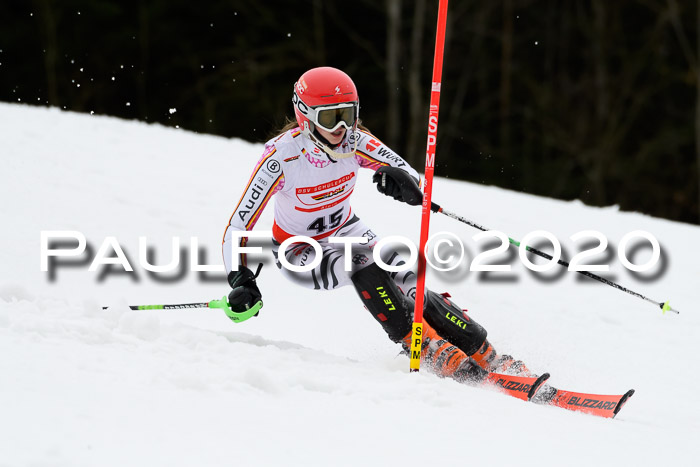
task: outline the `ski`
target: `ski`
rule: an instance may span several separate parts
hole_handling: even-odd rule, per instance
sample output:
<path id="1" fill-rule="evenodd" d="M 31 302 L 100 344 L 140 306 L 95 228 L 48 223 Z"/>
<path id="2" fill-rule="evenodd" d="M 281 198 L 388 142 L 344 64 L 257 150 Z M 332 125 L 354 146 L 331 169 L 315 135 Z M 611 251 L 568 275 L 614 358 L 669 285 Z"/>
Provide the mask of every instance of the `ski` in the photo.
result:
<path id="1" fill-rule="evenodd" d="M 573 411 L 606 418 L 614 418 L 619 412 L 635 391 L 631 389 L 622 395 L 607 395 L 583 393 L 558 389 L 544 384 L 550 376 L 548 372 L 538 377 L 516 376 L 494 373 L 489 373 L 484 381 L 487 386 L 494 387 L 511 396 L 526 401 L 531 401 L 537 404 L 558 407 Z"/>
<path id="2" fill-rule="evenodd" d="M 621 395 L 604 395 L 583 393 L 563 390 L 548 386 L 538 391 L 531 399 L 533 403 L 563 408 L 569 410 L 606 418 L 614 418 L 635 392 L 633 388 Z"/>
<path id="3" fill-rule="evenodd" d="M 551 376 L 547 372 L 538 377 L 514 376 L 495 373 L 489 373 L 485 379 L 485 383 L 489 386 L 496 387 L 503 392 L 511 396 L 522 400 L 529 401 L 538 391 L 544 382 Z"/>

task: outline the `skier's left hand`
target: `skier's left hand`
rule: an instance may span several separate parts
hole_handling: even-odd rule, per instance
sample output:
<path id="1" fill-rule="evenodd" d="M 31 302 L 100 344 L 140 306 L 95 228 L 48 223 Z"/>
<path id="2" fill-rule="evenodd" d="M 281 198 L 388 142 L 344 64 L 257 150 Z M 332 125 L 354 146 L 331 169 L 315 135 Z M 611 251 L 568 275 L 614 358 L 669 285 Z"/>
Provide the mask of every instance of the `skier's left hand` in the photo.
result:
<path id="1" fill-rule="evenodd" d="M 373 177 L 373 182 L 377 184 L 378 191 L 397 200 L 413 206 L 422 204 L 423 198 L 423 194 L 416 180 L 408 173 L 400 168 L 389 166 L 383 166 L 376 171 Z"/>
<path id="2" fill-rule="evenodd" d="M 232 271 L 228 276 L 228 282 L 232 289 L 228 296 L 228 303 L 229 307 L 226 311 L 227 316 L 235 322 L 241 322 L 253 316 L 257 316 L 262 305 L 261 294 L 259 289 L 256 283 L 256 279 L 260 272 L 262 264 L 260 264 L 255 274 L 245 266 L 241 265 L 237 271 Z"/>

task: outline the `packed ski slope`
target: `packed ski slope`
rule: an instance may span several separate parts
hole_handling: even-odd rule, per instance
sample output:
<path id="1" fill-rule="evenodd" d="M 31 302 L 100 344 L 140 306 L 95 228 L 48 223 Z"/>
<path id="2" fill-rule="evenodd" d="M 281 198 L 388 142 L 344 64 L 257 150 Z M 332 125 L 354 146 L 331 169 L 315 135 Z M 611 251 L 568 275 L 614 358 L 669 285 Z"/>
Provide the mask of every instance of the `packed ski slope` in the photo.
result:
<path id="1" fill-rule="evenodd" d="M 487 329 L 496 348 L 525 360 L 534 371 L 551 373 L 551 385 L 598 394 L 638 390 L 616 419 L 608 420 L 522 402 L 490 390 L 468 387 L 424 373 L 408 374 L 408 365 L 349 288 L 333 292 L 308 292 L 282 280 L 267 248 L 260 257 L 265 263 L 259 282 L 265 305 L 259 317 L 236 326 L 217 310 L 131 311 L 125 305 L 198 302 L 222 297 L 228 290 L 223 273 L 192 271 L 191 251 L 199 252 L 199 264 L 220 265 L 221 235 L 262 146 L 143 123 L 0 103 L 0 213 L 3 220 L 0 279 L 0 466 L 204 466 L 509 465 L 697 465 L 700 412 L 695 401 L 700 381 L 697 360 L 700 350 L 700 277 L 699 228 L 617 210 L 535 197 L 467 183 L 437 178 L 432 197 L 445 208 L 519 240 L 533 230 L 549 230 L 561 242 L 568 257 L 582 248 L 568 237 L 582 230 L 600 230 L 610 242 L 607 251 L 590 259 L 611 266 L 608 277 L 659 302 L 670 299 L 681 315 L 664 315 L 651 304 L 607 286 L 556 269 L 537 279 L 515 256 L 499 255 L 495 261 L 512 265 L 512 272 L 483 275 L 468 271 L 469 263 L 484 245 L 471 239 L 478 232 L 445 216 L 433 215 L 431 232 L 452 232 L 464 242 L 468 255 L 456 273 L 429 272 L 427 285 L 439 292 L 446 291 Z M 354 197 L 354 210 L 382 236 L 401 234 L 417 242 L 420 211 L 377 194 L 369 173 L 363 173 Z M 662 260 L 647 279 L 635 277 L 619 263 L 616 247 L 626 233 L 640 229 L 652 233 L 662 245 Z M 47 273 L 41 271 L 41 231 L 79 231 L 87 238 L 87 253 L 74 258 L 58 258 Z M 172 239 L 179 239 L 185 265 L 169 273 L 151 274 L 140 264 L 139 239 L 147 236 L 154 264 L 167 264 L 172 258 Z M 100 247 L 111 236 L 121 246 L 134 272 L 125 272 L 119 264 L 88 270 Z M 649 248 L 627 255 L 639 265 L 651 256 Z M 272 211 L 269 207 L 255 229 L 270 230 Z"/>

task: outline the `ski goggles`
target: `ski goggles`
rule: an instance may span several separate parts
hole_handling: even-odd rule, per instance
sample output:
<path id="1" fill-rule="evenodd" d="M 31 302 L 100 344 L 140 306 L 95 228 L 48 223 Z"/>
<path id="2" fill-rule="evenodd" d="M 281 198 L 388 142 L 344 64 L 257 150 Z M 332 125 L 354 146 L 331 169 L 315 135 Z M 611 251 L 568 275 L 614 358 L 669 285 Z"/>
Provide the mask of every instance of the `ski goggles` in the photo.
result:
<path id="1" fill-rule="evenodd" d="M 342 126 L 349 130 L 353 128 L 357 122 L 359 111 L 359 106 L 358 102 L 352 102 L 325 106 L 321 106 L 309 109 L 307 116 L 315 125 L 329 132 L 333 132 Z"/>

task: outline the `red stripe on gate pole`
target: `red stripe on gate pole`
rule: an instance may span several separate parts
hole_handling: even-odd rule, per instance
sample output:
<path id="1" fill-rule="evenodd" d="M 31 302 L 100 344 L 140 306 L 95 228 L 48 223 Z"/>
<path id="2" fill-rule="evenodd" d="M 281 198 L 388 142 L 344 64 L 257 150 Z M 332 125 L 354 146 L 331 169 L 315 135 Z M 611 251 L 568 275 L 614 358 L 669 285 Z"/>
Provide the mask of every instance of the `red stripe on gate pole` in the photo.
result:
<path id="1" fill-rule="evenodd" d="M 444 46 L 448 0 L 440 0 L 439 5 L 431 93 L 425 168 L 425 176 L 423 184 L 423 198 L 421 224 L 420 245 L 418 255 L 418 261 L 416 295 L 410 357 L 410 371 L 419 371 L 423 334 L 423 314 L 426 266 L 425 249 L 429 234 L 429 226 L 430 222 L 432 187 L 435 158 L 435 149 L 437 137 L 438 118 Z"/>

